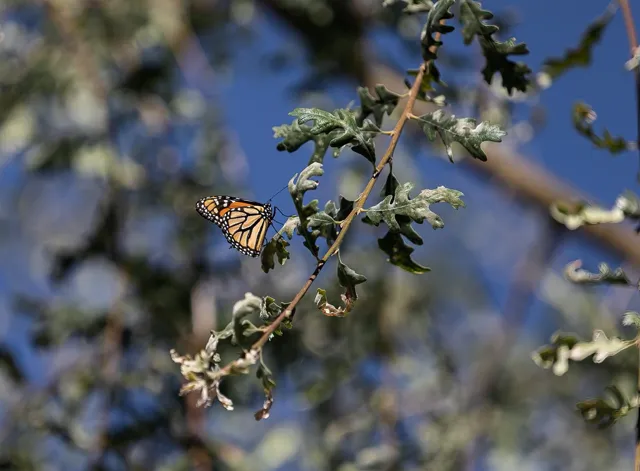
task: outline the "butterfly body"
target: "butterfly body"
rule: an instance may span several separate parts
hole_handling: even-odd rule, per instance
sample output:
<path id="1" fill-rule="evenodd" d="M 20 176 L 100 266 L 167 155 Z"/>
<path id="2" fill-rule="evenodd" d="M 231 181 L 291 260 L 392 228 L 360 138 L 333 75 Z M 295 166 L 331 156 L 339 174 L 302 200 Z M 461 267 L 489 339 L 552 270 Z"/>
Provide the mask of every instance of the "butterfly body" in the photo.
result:
<path id="1" fill-rule="evenodd" d="M 267 231 L 274 217 L 274 212 L 270 203 L 264 204 L 230 196 L 210 196 L 200 199 L 196 204 L 196 210 L 203 217 L 219 226 L 230 245 L 245 255 L 256 257 L 260 255 Z"/>

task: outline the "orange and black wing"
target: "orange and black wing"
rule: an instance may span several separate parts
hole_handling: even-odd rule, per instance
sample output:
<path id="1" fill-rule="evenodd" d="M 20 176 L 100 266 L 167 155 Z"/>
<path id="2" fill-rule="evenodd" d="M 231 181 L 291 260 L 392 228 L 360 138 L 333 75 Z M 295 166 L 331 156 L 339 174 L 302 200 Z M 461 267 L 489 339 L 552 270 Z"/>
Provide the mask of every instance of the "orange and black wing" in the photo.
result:
<path id="1" fill-rule="evenodd" d="M 254 257 L 259 256 L 261 252 L 268 228 L 273 218 L 273 213 L 270 204 L 263 204 L 234 197 L 226 196 L 211 196 L 199 200 L 195 206 L 199 214 L 218 225 L 222 230 L 228 242 L 241 253 Z"/>

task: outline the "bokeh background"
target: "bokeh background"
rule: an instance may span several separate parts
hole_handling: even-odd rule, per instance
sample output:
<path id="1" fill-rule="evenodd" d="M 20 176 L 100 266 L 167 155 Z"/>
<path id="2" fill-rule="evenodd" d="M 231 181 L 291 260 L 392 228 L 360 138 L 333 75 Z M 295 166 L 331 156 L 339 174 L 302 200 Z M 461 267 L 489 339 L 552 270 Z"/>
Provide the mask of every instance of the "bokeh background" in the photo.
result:
<path id="1" fill-rule="evenodd" d="M 418 67 L 420 20 L 382 9 L 380 0 L 3 0 L 0 12 L 0 468 L 15 470 L 514 470 L 615 470 L 632 468 L 635 419 L 630 416 L 606 431 L 587 426 L 573 408 L 576 402 L 597 395 L 611 382 L 633 395 L 637 368 L 633 351 L 597 365 L 584 361 L 559 378 L 535 366 L 529 354 L 559 329 L 589 337 L 594 327 L 619 336 L 622 311 L 639 307 L 633 292 L 623 288 L 579 288 L 562 279 L 562 267 L 579 257 L 594 272 L 599 261 L 625 266 L 633 276 L 640 253 L 632 228 L 626 225 L 569 232 L 549 219 L 547 205 L 557 195 L 581 194 L 608 207 L 623 190 L 637 186 L 638 156 L 630 152 L 613 157 L 574 132 L 570 108 L 583 99 L 599 113 L 594 127 L 634 140 L 636 124 L 633 76 L 622 67 L 630 54 L 621 16 L 618 12 L 593 50 L 590 66 L 569 71 L 540 94 L 506 96 L 497 83 L 487 87 L 479 73 L 484 61 L 476 45 L 464 47 L 457 31 L 447 36 L 439 55 L 451 113 L 500 122 L 509 133 L 502 144 L 488 147 L 489 163 L 471 162 L 457 146 L 455 165 L 409 125 L 393 160 L 398 178 L 424 189 L 444 185 L 464 192 L 467 208 L 433 207 L 446 221 L 443 230 L 419 227 L 426 243 L 413 254 L 433 271 L 417 277 L 388 264 L 374 241 L 385 229 L 358 224 L 343 244 L 342 260 L 367 277 L 355 311 L 345 319 L 323 317 L 307 296 L 296 313 L 294 328 L 266 346 L 265 358 L 277 382 L 271 418 L 257 423 L 252 415 L 264 399 L 254 375 L 224 381 L 222 390 L 235 401 L 236 410 L 195 408 L 195 397 L 178 398 L 181 379 L 168 349 L 194 353 L 205 345 L 210 329 L 222 329 L 230 319 L 233 303 L 249 292 L 287 303 L 313 268 L 308 252 L 294 239 L 291 261 L 265 276 L 257 261 L 229 250 L 220 230 L 195 214 L 194 201 L 206 195 L 229 194 L 265 201 L 307 165 L 310 144 L 293 154 L 278 151 L 271 127 L 292 122 L 287 113 L 297 106 L 340 108 L 357 99 L 356 86 L 381 84 L 402 92 L 405 69 Z M 501 39 L 515 36 L 532 51 L 522 59 L 537 73 L 545 60 L 577 45 L 586 26 L 606 10 L 606 2 L 543 2 L 495 0 L 486 5 L 502 28 Z M 314 196 L 322 201 L 357 197 L 371 170 L 362 157 L 345 150 L 339 159 L 325 158 L 325 174 Z M 339 291 L 332 268 L 315 283 L 337 298 Z M 286 214 L 295 211 L 286 191 L 273 200 Z M 230 348 L 221 352 L 229 361 L 238 353 Z"/>

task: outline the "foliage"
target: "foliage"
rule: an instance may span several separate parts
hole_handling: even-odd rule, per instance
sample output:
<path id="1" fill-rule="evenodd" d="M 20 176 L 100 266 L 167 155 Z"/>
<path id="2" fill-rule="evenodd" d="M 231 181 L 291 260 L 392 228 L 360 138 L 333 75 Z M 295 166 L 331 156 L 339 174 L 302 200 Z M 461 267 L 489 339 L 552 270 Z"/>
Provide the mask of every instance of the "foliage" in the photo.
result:
<path id="1" fill-rule="evenodd" d="M 501 142 L 501 139 L 506 133 L 497 126 L 486 122 L 483 122 L 478 125 L 475 119 L 471 118 L 456 119 L 455 116 L 447 117 L 441 109 L 415 118 L 414 119 L 421 123 L 424 132 L 430 141 L 436 140 L 436 135 L 440 137 L 444 145 L 448 156 L 451 162 L 453 162 L 453 151 L 451 145 L 453 142 L 457 142 L 463 146 L 473 157 L 483 161 L 487 161 L 487 156 L 481 148 L 482 142 L 490 141 L 493 142 Z"/>
<path id="2" fill-rule="evenodd" d="M 590 65 L 592 57 L 592 50 L 601 40 L 605 30 L 613 18 L 616 10 L 610 6 L 603 14 L 587 27 L 581 38 L 579 45 L 575 48 L 569 49 L 564 53 L 562 57 L 546 59 L 543 66 L 542 72 L 548 76 L 550 80 L 554 80 L 574 68 L 579 67 L 585 67 Z"/>
<path id="3" fill-rule="evenodd" d="M 486 61 L 482 74 L 487 83 L 491 84 L 493 76 L 498 72 L 502 78 L 502 85 L 510 95 L 513 89 L 525 92 L 530 82 L 529 75 L 531 71 L 524 63 L 511 61 L 508 57 L 514 55 L 518 56 L 529 54 L 528 49 L 524 43 L 517 44 L 514 37 L 503 42 L 497 41 L 492 37 L 499 29 L 493 25 L 486 24 L 485 20 L 493 19 L 493 13 L 483 10 L 480 3 L 473 0 L 461 0 L 460 7 L 460 21 L 463 26 L 463 37 L 465 44 L 470 44 L 475 36 L 477 38 Z"/>
<path id="4" fill-rule="evenodd" d="M 613 137 L 608 130 L 604 129 L 602 138 L 598 136 L 593 129 L 592 124 L 596 118 L 596 114 L 589 105 L 580 102 L 574 105 L 573 112 L 573 122 L 574 126 L 579 133 L 587 138 L 598 148 L 607 150 L 614 155 L 630 149 L 631 145 L 624 139 L 620 137 Z"/>

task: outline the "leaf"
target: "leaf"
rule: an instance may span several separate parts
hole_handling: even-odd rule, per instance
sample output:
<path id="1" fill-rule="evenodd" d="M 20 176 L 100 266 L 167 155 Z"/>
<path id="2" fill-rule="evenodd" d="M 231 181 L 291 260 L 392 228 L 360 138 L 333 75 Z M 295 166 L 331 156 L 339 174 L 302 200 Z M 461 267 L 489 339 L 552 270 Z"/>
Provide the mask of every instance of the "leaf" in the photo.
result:
<path id="1" fill-rule="evenodd" d="M 385 237 L 378 239 L 379 248 L 390 257 L 386 260 L 393 265 L 397 266 L 413 274 L 423 274 L 432 270 L 415 262 L 411 259 L 411 254 L 414 250 L 413 248 L 405 244 L 400 234 L 390 231 L 389 230 Z"/>
<path id="2" fill-rule="evenodd" d="M 437 110 L 433 112 L 414 118 L 422 124 L 422 129 L 429 140 L 434 141 L 438 135 L 444 144 L 450 161 L 453 162 L 453 151 L 451 146 L 453 142 L 457 142 L 463 146 L 473 157 L 485 162 L 488 158 L 480 146 L 484 142 L 502 142 L 501 138 L 506 135 L 505 131 L 501 130 L 499 126 L 484 122 L 477 125 L 476 120 L 472 118 L 466 118 L 456 119 L 454 115 L 448 118 L 442 110 Z"/>
<path id="3" fill-rule="evenodd" d="M 489 11 L 483 10 L 480 2 L 468 0 L 463 0 L 460 4 L 460 21 L 462 25 L 462 34 L 465 45 L 470 45 L 475 35 L 479 36 L 490 37 L 500 29 L 497 26 L 484 23 L 484 20 L 490 20 L 495 16 Z"/>
<path id="4" fill-rule="evenodd" d="M 250 325 L 244 318 L 250 315 L 255 314 L 260 315 L 262 304 L 262 299 L 250 293 L 245 293 L 244 299 L 236 302 L 233 307 L 232 314 L 233 336 L 232 341 L 244 349 L 248 348 L 249 344 L 246 338 L 248 333 L 245 332 Z"/>
<path id="5" fill-rule="evenodd" d="M 340 285 L 346 289 L 345 295 L 348 303 L 352 306 L 354 301 L 358 299 L 355 286 L 361 284 L 367 281 L 366 277 L 359 274 L 345 264 L 340 259 L 339 261 L 337 271 L 338 280 Z"/>
<path id="6" fill-rule="evenodd" d="M 449 203 L 455 209 L 464 206 L 464 202 L 459 198 L 464 195 L 459 191 L 446 188 L 442 186 L 434 190 L 423 189 L 414 199 L 409 199 L 409 193 L 414 186 L 411 182 L 398 186 L 394 197 L 389 195 L 381 202 L 365 211 L 367 221 L 377 226 L 381 222 L 385 222 L 391 231 L 398 232 L 402 230 L 396 219 L 397 215 L 407 216 L 419 224 L 426 220 L 436 229 L 444 227 L 442 219 L 429 209 L 431 204 L 443 202 Z"/>
<path id="7" fill-rule="evenodd" d="M 329 303 L 327 299 L 326 292 L 324 289 L 318 288 L 314 302 L 319 310 L 326 316 L 331 317 L 345 317 L 348 313 L 345 307 L 337 307 Z M 346 299 L 344 295 L 340 295 L 345 303 Z"/>
<path id="8" fill-rule="evenodd" d="M 339 284 L 345 289 L 345 293 L 340 295 L 344 306 L 337 307 L 329 303 L 324 289 L 318 288 L 314 302 L 318 308 L 325 316 L 334 317 L 344 317 L 349 314 L 354 307 L 357 299 L 356 285 L 366 282 L 366 277 L 359 274 L 342 262 L 339 257 L 337 273 Z"/>
<path id="9" fill-rule="evenodd" d="M 430 0 L 383 0 L 383 7 L 388 7 L 396 3 L 400 2 L 404 2 L 405 6 L 401 12 L 408 14 L 413 14 L 427 12 L 433 7 L 433 2 Z"/>
<path id="10" fill-rule="evenodd" d="M 273 126 L 274 138 L 283 138 L 283 141 L 279 142 L 277 146 L 278 151 L 286 151 L 290 153 L 294 152 L 307 142 L 313 140 L 315 145 L 314 150 L 308 163 L 322 163 L 332 137 L 332 133 L 324 135 L 316 135 L 311 132 L 311 127 L 306 125 L 300 125 L 297 119 L 290 125 Z"/>
<path id="11" fill-rule="evenodd" d="M 551 58 L 545 61 L 542 68 L 542 73 L 548 75 L 550 80 L 554 80 L 571 69 L 577 67 L 584 67 L 589 65 L 591 61 L 592 51 L 595 45 L 599 43 L 602 38 L 604 31 L 614 16 L 615 12 L 615 8 L 608 8 L 602 15 L 589 25 L 582 35 L 579 45 L 575 48 L 567 50 L 562 57 L 556 58 Z"/>
<path id="12" fill-rule="evenodd" d="M 337 225 L 347 217 L 353 208 L 354 202 L 345 198 L 340 195 L 340 209 L 336 208 L 335 203 L 328 201 L 326 205 L 324 211 L 320 211 L 313 215 L 309 218 L 308 227 L 313 229 L 312 234 L 316 237 L 324 237 L 330 246 L 338 236 Z"/>
<path id="13" fill-rule="evenodd" d="M 445 100 L 443 96 L 432 98 L 427 93 L 434 90 L 432 82 L 446 87 L 446 82 L 441 81 L 440 73 L 434 62 L 431 62 L 428 68 L 423 75 L 422 81 L 420 87 L 417 98 L 422 101 L 433 103 L 439 106 L 444 106 Z M 407 74 L 411 76 L 416 77 L 418 74 L 419 69 L 408 69 Z M 405 85 L 411 90 L 411 83 L 406 80 Z"/>
<path id="14" fill-rule="evenodd" d="M 286 249 L 290 244 L 280 236 L 276 235 L 266 244 L 261 253 L 261 267 L 265 274 L 266 273 L 275 268 L 274 257 L 277 257 L 278 263 L 283 266 L 290 257 L 290 253 Z"/>
<path id="15" fill-rule="evenodd" d="M 574 336 L 569 334 L 556 333 L 552 338 L 552 345 L 545 346 L 537 350 L 532 356 L 533 360 L 539 366 L 546 369 L 553 368 L 554 374 L 560 376 L 568 371 L 568 360 L 580 361 L 592 355 L 594 363 L 601 363 L 608 357 L 613 356 L 630 347 L 635 345 L 635 339 L 631 340 L 623 340 L 616 337 L 608 338 L 604 332 L 600 330 L 594 330 L 592 341 L 588 342 L 580 341 Z"/>
<path id="16" fill-rule="evenodd" d="M 600 330 L 594 330 L 592 342 L 580 342 L 571 349 L 570 359 L 576 361 L 580 361 L 592 355 L 594 363 L 601 363 L 608 357 L 613 356 L 635 344 L 635 340 L 626 341 L 616 337 L 608 338 L 604 332 Z"/>
<path id="17" fill-rule="evenodd" d="M 347 146 L 351 146 L 352 150 L 362 155 L 375 166 L 375 148 L 372 133 L 379 130 L 372 122 L 365 120 L 361 128 L 356 121 L 356 112 L 348 109 L 336 109 L 332 113 L 315 108 L 297 108 L 288 114 L 298 118 L 298 123 L 303 124 L 309 121 L 314 121 L 314 124 L 310 131 L 315 135 L 325 135 L 336 130 L 340 130 L 340 132 L 333 136 L 330 141 L 330 146 L 340 148 Z"/>
<path id="18" fill-rule="evenodd" d="M 321 163 L 312 163 L 300 172 L 299 177 L 297 173 L 289 182 L 288 187 L 289 192 L 295 201 L 302 201 L 304 194 L 308 191 L 316 189 L 319 183 L 311 178 L 322 176 L 324 173 Z"/>
<path id="19" fill-rule="evenodd" d="M 433 37 L 434 32 L 441 35 L 449 33 L 455 29 L 453 26 L 440 22 L 454 17 L 452 13 L 448 11 L 455 2 L 455 0 L 438 0 L 428 12 L 427 18 L 421 34 L 421 40 L 422 56 L 425 61 L 431 61 L 437 58 L 437 48 L 443 44 L 440 40 Z"/>
<path id="20" fill-rule="evenodd" d="M 273 374 L 263 361 L 262 353 L 260 353 L 260 362 L 256 374 L 257 378 L 261 381 L 264 393 L 265 393 L 265 400 L 261 409 L 254 414 L 255 419 L 258 421 L 268 418 L 272 406 L 274 401 L 272 391 L 276 384 L 273 378 Z"/>
<path id="21" fill-rule="evenodd" d="M 383 84 L 376 84 L 375 91 L 377 97 L 373 97 L 367 87 L 359 87 L 357 91 L 360 99 L 361 105 L 356 117 L 356 122 L 360 127 L 371 113 L 374 117 L 374 121 L 377 126 L 381 125 L 385 114 L 390 116 L 398 104 L 400 97 L 401 96 L 389 90 Z"/>
<path id="22" fill-rule="evenodd" d="M 291 180 L 288 185 L 289 192 L 292 196 L 299 219 L 299 223 L 297 227 L 298 233 L 302 235 L 305 240 L 304 244 L 317 259 L 319 249 L 315 243 L 318 235 L 308 230 L 309 218 L 318 212 L 317 206 L 319 201 L 313 200 L 305 206 L 303 201 L 305 193 L 310 190 L 316 189 L 319 183 L 311 178 L 323 175 L 324 172 L 321 163 L 312 163 L 301 172 L 299 178 L 297 173 Z"/>
<path id="23" fill-rule="evenodd" d="M 622 222 L 625 218 L 625 213 L 618 205 L 614 206 L 611 210 L 607 210 L 600 207 L 591 205 L 586 202 L 580 202 L 572 204 L 564 202 L 555 202 L 550 207 L 550 215 L 558 222 L 564 225 L 570 230 L 574 230 L 584 225 L 593 225 L 607 223 L 617 223 Z"/>
<path id="24" fill-rule="evenodd" d="M 638 407 L 637 403 L 633 403 L 614 385 L 606 387 L 607 398 L 600 398 L 587 400 L 579 402 L 576 406 L 585 421 L 596 425 L 602 429 L 607 428 L 614 424 L 621 418 L 625 416 L 634 409 Z"/>
<path id="25" fill-rule="evenodd" d="M 486 59 L 486 64 L 482 71 L 483 78 L 490 85 L 493 77 L 496 73 L 500 73 L 502 80 L 502 85 L 511 96 L 513 89 L 525 92 L 531 80 L 529 76 L 531 70 L 525 63 L 511 61 L 507 56 L 514 55 L 526 55 L 530 53 L 525 43 L 516 44 L 515 38 L 511 38 L 503 42 L 488 40 L 483 37 L 479 41 Z"/>
<path id="26" fill-rule="evenodd" d="M 265 325 L 270 325 L 291 303 L 282 303 L 278 305 L 273 297 L 267 296 L 263 300 L 260 317 L 265 323 Z M 273 333 L 277 335 L 283 335 L 281 328 L 283 327 L 289 329 L 293 328 L 291 320 L 296 311 L 295 307 L 289 316 L 281 322 L 280 326 Z"/>
<path id="27" fill-rule="evenodd" d="M 638 329 L 640 329 L 640 314 L 634 311 L 628 311 L 624 314 L 623 318 L 622 323 L 625 326 L 633 326 L 637 328 Z"/>
<path id="28" fill-rule="evenodd" d="M 466 45 L 470 44 L 474 36 L 477 37 L 486 60 L 486 64 L 482 71 L 485 81 L 490 85 L 496 72 L 502 76 L 502 85 L 511 96 L 513 88 L 525 92 L 530 81 L 529 75 L 532 71 L 523 63 L 515 63 L 507 57 L 511 55 L 527 55 L 529 51 L 524 43 L 516 44 L 515 37 L 503 42 L 493 40 L 493 35 L 500 29 L 496 26 L 484 22 L 493 18 L 493 13 L 482 9 L 481 3 L 471 0 L 461 0 L 460 7 L 460 20 L 463 26 L 463 38 Z"/>
<path id="29" fill-rule="evenodd" d="M 572 117 L 574 126 L 578 133 L 582 135 L 588 139 L 598 148 L 607 150 L 614 155 L 626 151 L 630 149 L 630 143 L 622 137 L 613 137 L 607 129 L 603 130 L 603 137 L 599 137 L 593 129 L 592 124 L 598 116 L 596 114 L 588 104 L 581 102 L 574 104 Z"/>
<path id="30" fill-rule="evenodd" d="M 582 270 L 580 268 L 582 264 L 581 260 L 577 260 L 570 263 L 565 267 L 564 274 L 566 278 L 575 283 L 584 284 L 594 284 L 601 283 L 631 285 L 630 281 L 621 267 L 613 270 L 605 263 L 600 263 L 598 267 L 599 273 L 597 274 Z"/>

